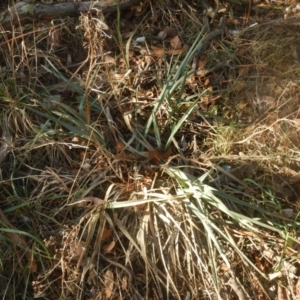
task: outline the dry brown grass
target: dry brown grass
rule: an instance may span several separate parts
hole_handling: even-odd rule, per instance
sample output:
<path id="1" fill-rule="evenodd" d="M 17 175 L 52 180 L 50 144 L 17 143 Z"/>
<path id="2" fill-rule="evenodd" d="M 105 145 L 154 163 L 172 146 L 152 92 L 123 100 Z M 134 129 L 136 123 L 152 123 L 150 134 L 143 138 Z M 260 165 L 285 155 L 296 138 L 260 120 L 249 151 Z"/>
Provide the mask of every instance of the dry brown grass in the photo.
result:
<path id="1" fill-rule="evenodd" d="M 199 59 L 197 72 L 186 75 L 191 70 L 192 60 L 184 62 L 206 19 L 201 13 L 201 5 L 165 0 L 159 2 L 151 1 L 130 11 L 93 18 L 82 16 L 77 20 L 67 19 L 34 27 L 29 26 L 2 33 L 0 58 L 2 78 L 0 84 L 1 125 L 0 174 L 1 227 L 0 232 L 0 294 L 3 299 L 297 299 L 300 295 L 298 285 L 299 265 L 297 255 L 299 244 L 298 233 L 299 191 L 299 74 L 297 16 L 274 20 L 250 17 L 247 24 L 238 10 L 233 10 L 234 16 L 226 21 L 227 29 L 236 26 L 240 32 L 235 35 L 228 33 L 211 41 Z M 183 44 L 177 50 L 171 47 L 177 34 Z M 164 28 L 168 35 L 164 40 L 159 39 Z M 133 44 L 142 35 L 146 42 Z M 260 25 L 249 28 L 257 20 Z M 216 17 L 212 30 L 218 26 Z"/>

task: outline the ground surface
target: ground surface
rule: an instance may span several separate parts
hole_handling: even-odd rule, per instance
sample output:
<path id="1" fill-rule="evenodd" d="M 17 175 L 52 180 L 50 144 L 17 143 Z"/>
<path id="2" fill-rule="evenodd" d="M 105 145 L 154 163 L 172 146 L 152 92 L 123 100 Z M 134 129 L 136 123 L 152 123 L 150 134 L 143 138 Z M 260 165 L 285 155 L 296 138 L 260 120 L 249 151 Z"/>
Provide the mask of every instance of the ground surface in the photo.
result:
<path id="1" fill-rule="evenodd" d="M 163 0 L 159 1 L 145 1 L 128 9 L 98 15 L 84 14 L 77 18 L 69 18 L 2 30 L 0 61 L 0 103 L 1 107 L 0 134 L 0 299 L 300 299 L 299 262 L 299 142 L 300 67 L 299 58 L 300 19 L 297 3 L 277 2 L 247 3 Z"/>

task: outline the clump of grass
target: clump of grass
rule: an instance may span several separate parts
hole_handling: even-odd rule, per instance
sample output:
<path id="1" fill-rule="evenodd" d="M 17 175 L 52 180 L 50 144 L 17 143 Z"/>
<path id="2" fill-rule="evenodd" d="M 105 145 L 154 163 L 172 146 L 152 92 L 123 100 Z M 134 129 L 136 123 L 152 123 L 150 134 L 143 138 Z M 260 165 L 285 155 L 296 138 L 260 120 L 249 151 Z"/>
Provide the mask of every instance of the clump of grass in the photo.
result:
<path id="1" fill-rule="evenodd" d="M 2 146 L 7 145 L 1 164 L 1 223 L 0 238 L 1 298 L 28 299 L 42 297 L 65 299 L 75 298 L 113 298 L 202 299 L 267 298 L 273 299 L 277 296 L 270 288 L 278 288 L 285 279 L 289 281 L 288 289 L 291 294 L 297 278 L 296 256 L 298 207 L 292 207 L 291 200 L 296 195 L 290 187 L 298 181 L 282 183 L 283 173 L 278 171 L 284 165 L 288 174 L 293 174 L 292 160 L 297 160 L 297 153 L 288 142 L 298 142 L 295 136 L 282 139 L 282 133 L 295 128 L 297 114 L 289 109 L 292 93 L 283 88 L 280 95 L 257 95 L 271 97 L 271 106 L 259 110 L 255 101 L 246 97 L 246 90 L 212 83 L 217 74 L 227 82 L 247 81 L 251 87 L 265 82 L 257 65 L 266 65 L 264 76 L 271 76 L 276 56 L 269 53 L 269 35 L 250 32 L 246 43 L 214 41 L 214 50 L 207 54 L 210 71 L 206 75 L 196 74 L 191 67 L 196 48 L 205 36 L 205 31 L 199 32 L 199 24 L 189 3 L 174 1 L 175 8 L 181 9 L 180 15 L 169 9 L 169 0 L 148 6 L 158 14 L 159 30 L 167 26 L 175 27 L 181 39 L 190 46 L 188 51 L 177 56 L 167 54 L 169 40 L 162 42 L 152 38 L 155 34 L 150 16 L 141 17 L 137 14 L 127 18 L 119 11 L 116 20 L 107 16 L 107 22 L 116 25 L 117 32 L 112 34 L 109 53 L 106 43 L 109 38 L 104 20 L 82 16 L 77 31 L 70 43 L 63 41 L 64 49 L 79 43 L 85 47 L 83 61 L 73 69 L 62 59 L 72 55 L 66 50 L 47 54 L 47 38 L 43 31 L 30 31 L 19 38 L 5 37 L 8 52 L 3 52 L 1 59 L 8 67 L 1 83 L 1 105 L 4 111 L 1 124 Z M 253 118 L 253 124 L 240 124 L 238 111 L 230 111 L 235 99 L 242 99 L 249 110 L 264 114 L 262 118 Z M 219 61 L 220 53 L 233 63 L 222 69 L 214 68 L 214 62 Z M 131 44 L 139 34 L 148 38 L 139 49 Z M 151 50 L 154 45 L 163 49 L 161 57 L 151 56 Z M 134 18 L 134 30 L 128 33 L 122 23 L 132 23 Z M 264 51 L 256 51 L 252 58 L 248 51 L 257 49 L 257 40 Z M 288 163 L 279 157 L 283 153 L 289 156 Z M 75 24 L 70 22 L 65 29 L 74 28 Z M 293 87 L 297 90 L 297 80 L 294 76 Z M 37 42 L 26 47 L 32 40 Z"/>

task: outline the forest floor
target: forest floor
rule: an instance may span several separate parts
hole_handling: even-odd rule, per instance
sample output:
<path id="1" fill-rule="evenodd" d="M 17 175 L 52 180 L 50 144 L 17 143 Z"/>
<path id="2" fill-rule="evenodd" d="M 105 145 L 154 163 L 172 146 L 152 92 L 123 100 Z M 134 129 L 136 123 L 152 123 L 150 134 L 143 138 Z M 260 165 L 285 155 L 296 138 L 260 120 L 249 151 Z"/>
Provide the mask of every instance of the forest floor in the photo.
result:
<path id="1" fill-rule="evenodd" d="M 300 299 L 299 223 L 300 201 L 300 136 L 298 129 L 300 122 L 300 4 L 284 1 L 256 2 L 232 0 L 223 2 L 165 0 L 157 1 L 146 0 L 128 8 L 95 15 L 89 13 L 46 22 L 1 29 L 0 42 L 0 293 L 0 299 L 182 299 L 186 300 L 197 299 Z"/>

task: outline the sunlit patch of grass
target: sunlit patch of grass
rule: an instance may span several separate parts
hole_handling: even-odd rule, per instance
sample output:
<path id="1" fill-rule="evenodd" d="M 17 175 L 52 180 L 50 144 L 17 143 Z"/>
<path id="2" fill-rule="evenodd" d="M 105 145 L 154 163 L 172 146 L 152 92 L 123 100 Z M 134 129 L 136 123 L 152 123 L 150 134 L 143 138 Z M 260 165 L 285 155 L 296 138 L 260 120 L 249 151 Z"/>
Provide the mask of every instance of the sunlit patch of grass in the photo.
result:
<path id="1" fill-rule="evenodd" d="M 216 126 L 215 129 L 216 133 L 209 138 L 207 140 L 208 144 L 211 146 L 209 151 L 214 153 L 214 155 L 221 155 L 219 154 L 225 155 L 229 153 L 233 150 L 234 140 L 236 136 L 236 131 L 237 133 L 236 127 L 233 123 L 231 126 Z M 210 142 L 211 139 L 211 144 Z"/>

